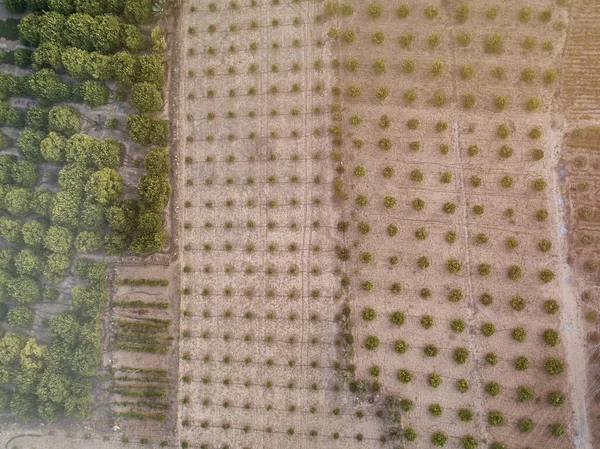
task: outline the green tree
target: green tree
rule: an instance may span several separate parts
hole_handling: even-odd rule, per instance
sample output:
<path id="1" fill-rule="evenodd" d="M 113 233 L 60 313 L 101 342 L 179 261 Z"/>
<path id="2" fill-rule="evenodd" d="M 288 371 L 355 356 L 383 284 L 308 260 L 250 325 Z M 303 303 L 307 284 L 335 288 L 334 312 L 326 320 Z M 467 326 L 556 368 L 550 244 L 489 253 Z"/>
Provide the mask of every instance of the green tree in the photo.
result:
<path id="1" fill-rule="evenodd" d="M 152 212 L 144 212 L 139 215 L 138 224 L 138 231 L 142 234 L 153 234 L 162 231 L 164 226 L 163 218 L 160 213 Z"/>
<path id="2" fill-rule="evenodd" d="M 35 415 L 36 410 L 35 401 L 35 396 L 24 394 L 16 393 L 12 395 L 10 406 L 11 412 L 21 420 L 27 420 L 33 418 Z"/>
<path id="3" fill-rule="evenodd" d="M 147 153 L 144 159 L 144 168 L 148 171 L 150 175 L 163 175 L 168 176 L 170 169 L 170 165 L 169 154 L 167 150 L 162 149 L 158 148 L 154 148 L 154 149 Z"/>
<path id="4" fill-rule="evenodd" d="M 126 23 L 121 25 L 121 43 L 124 48 L 130 53 L 134 54 L 139 52 L 143 48 L 144 42 L 139 27 L 133 24 L 128 24 Z"/>
<path id="5" fill-rule="evenodd" d="M 32 203 L 32 211 L 36 213 L 45 217 L 49 217 L 51 213 L 53 200 L 54 196 L 52 192 L 48 189 L 42 188 L 37 188 L 34 193 Z"/>
<path id="6" fill-rule="evenodd" d="M 125 20 L 132 23 L 136 24 L 140 24 L 147 23 L 152 17 L 152 10 L 153 4 L 151 0 L 124 0 L 124 8 L 123 12 Z"/>
<path id="7" fill-rule="evenodd" d="M 94 81 L 87 81 L 82 85 L 81 90 L 82 96 L 84 103 L 93 108 L 104 105 L 108 103 L 109 95 L 109 89 L 104 85 L 98 82 Z"/>
<path id="8" fill-rule="evenodd" d="M 43 274 L 46 279 L 50 282 L 55 284 L 63 281 L 66 277 L 66 271 L 69 267 L 71 263 L 71 259 L 68 255 L 59 253 L 51 253 L 47 258 L 44 267 Z"/>
<path id="9" fill-rule="evenodd" d="M 66 44 L 70 46 L 90 51 L 94 50 L 94 45 L 95 37 L 92 32 L 95 26 L 95 20 L 90 14 L 75 13 L 67 17 L 63 31 L 63 37 Z"/>
<path id="10" fill-rule="evenodd" d="M 94 164 L 98 169 L 107 168 L 115 168 L 120 164 L 121 156 L 124 151 L 124 145 L 120 142 L 112 138 L 108 138 L 98 142 L 95 150 L 91 156 Z"/>
<path id="11" fill-rule="evenodd" d="M 42 271 L 43 263 L 42 259 L 40 255 L 30 249 L 24 249 L 14 256 L 14 260 L 15 272 L 19 275 L 26 276 L 39 277 Z"/>
<path id="12" fill-rule="evenodd" d="M 67 144 L 67 139 L 63 136 L 55 132 L 50 132 L 46 138 L 41 141 L 40 148 L 40 152 L 44 160 L 51 163 L 62 163 L 65 159 L 65 152 Z"/>
<path id="13" fill-rule="evenodd" d="M 111 168 L 104 168 L 93 173 L 86 186 L 86 193 L 99 203 L 105 205 L 117 200 L 123 188 L 122 178 L 117 171 Z"/>
<path id="14" fill-rule="evenodd" d="M 88 75 L 85 66 L 85 61 L 87 60 L 88 52 L 79 48 L 71 47 L 66 47 L 61 53 L 61 62 L 67 72 L 74 78 L 78 80 L 85 80 Z"/>
<path id="15" fill-rule="evenodd" d="M 134 82 L 136 74 L 136 64 L 137 62 L 134 56 L 128 52 L 119 52 L 111 57 L 111 70 L 115 78 L 120 85 L 124 87 L 130 87 Z"/>
<path id="16" fill-rule="evenodd" d="M 30 161 L 24 160 L 18 160 L 12 165 L 11 172 L 11 176 L 14 183 L 20 186 L 25 187 L 32 187 L 37 183 L 39 175 L 38 165 Z"/>
<path id="17" fill-rule="evenodd" d="M 74 134 L 80 131 L 82 122 L 81 115 L 79 111 L 72 107 L 68 106 L 56 106 L 51 108 L 48 115 L 48 124 L 49 130 L 64 135 L 65 137 L 69 137 Z"/>
<path id="18" fill-rule="evenodd" d="M 97 52 L 88 53 L 84 62 L 84 66 L 87 77 L 92 79 L 105 81 L 111 78 L 112 74 L 111 70 L 112 68 L 112 60 L 110 56 L 103 55 Z"/>
<path id="19" fill-rule="evenodd" d="M 139 236 L 134 239 L 129 249 L 135 254 L 141 254 L 153 252 L 161 250 L 168 238 L 168 233 L 163 231 L 151 234 L 144 234 Z"/>
<path id="20" fill-rule="evenodd" d="M 165 77 L 164 56 L 161 54 L 146 54 L 138 57 L 136 78 L 138 82 L 147 82 L 155 84 L 159 89 L 165 84 Z"/>
<path id="21" fill-rule="evenodd" d="M 74 162 L 91 165 L 93 159 L 93 155 L 97 150 L 98 140 L 85 134 L 73 134 L 67 141 L 65 149 L 65 155 L 67 162 Z M 81 180 L 82 185 L 85 180 L 83 177 L 89 177 L 90 173 L 82 173 L 79 165 L 77 166 L 65 167 L 61 172 L 60 176 L 63 176 L 63 172 L 67 173 L 72 171 L 76 178 Z"/>
<path id="22" fill-rule="evenodd" d="M 128 116 L 126 122 L 129 133 L 133 140 L 139 143 L 146 145 L 166 146 L 169 133 L 169 125 L 167 121 L 159 119 L 155 119 L 149 115 L 145 114 L 133 114 Z"/>
<path id="23" fill-rule="evenodd" d="M 81 311 L 91 316 L 98 316 L 101 312 L 104 305 L 108 298 L 108 294 L 105 289 L 101 288 L 87 287 L 81 285 L 77 285 L 71 290 L 72 298 L 72 306 L 76 309 Z"/>
<path id="24" fill-rule="evenodd" d="M 19 276 L 6 281 L 6 291 L 11 299 L 22 305 L 29 305 L 38 301 L 41 294 L 41 287 L 39 281 L 33 278 L 25 276 Z"/>
<path id="25" fill-rule="evenodd" d="M 44 241 L 44 247 L 50 251 L 65 254 L 69 254 L 72 248 L 73 240 L 72 232 L 68 228 L 59 226 L 50 226 L 47 231 Z"/>
<path id="26" fill-rule="evenodd" d="M 132 85 L 132 103 L 134 107 L 138 109 L 140 113 L 152 113 L 158 111 L 162 106 L 163 101 L 161 91 L 157 88 L 155 84 L 147 82 L 143 82 Z"/>
<path id="27" fill-rule="evenodd" d="M 105 15 L 96 15 L 94 25 L 91 30 L 95 50 L 102 53 L 111 53 L 118 49 L 121 43 L 121 21 L 118 16 L 105 14 Z"/>
<path id="28" fill-rule="evenodd" d="M 25 306 L 18 306 L 11 309 L 8 313 L 7 318 L 9 325 L 18 328 L 24 329 L 28 329 L 33 326 L 34 316 L 34 312 L 29 308 Z"/>
<path id="29" fill-rule="evenodd" d="M 98 203 L 91 199 L 87 199 L 82 203 L 79 227 L 81 230 L 99 232 L 103 231 L 107 224 L 106 215 L 106 207 Z"/>
<path id="30" fill-rule="evenodd" d="M 17 146 L 21 154 L 28 160 L 35 162 L 41 161 L 42 157 L 40 149 L 41 143 L 46 136 L 44 132 L 30 128 L 25 128 L 21 133 L 17 141 Z"/>
<path id="31" fill-rule="evenodd" d="M 138 185 L 138 194 L 143 207 L 149 210 L 159 212 L 163 210 L 167 203 L 172 189 L 169 180 L 166 176 L 159 176 L 147 175 L 142 177 Z"/>
<path id="32" fill-rule="evenodd" d="M 32 55 L 32 64 L 35 69 L 38 70 L 49 67 L 56 71 L 60 71 L 64 68 L 62 60 L 62 55 L 64 48 L 60 44 L 47 41 L 40 44 L 34 51 Z"/>
<path id="33" fill-rule="evenodd" d="M 74 243 L 76 250 L 83 253 L 87 253 L 96 251 L 101 249 L 103 240 L 101 234 L 97 232 L 85 231 L 81 231 L 77 236 Z"/>
<path id="34" fill-rule="evenodd" d="M 38 25 L 39 39 L 39 43 L 48 42 L 56 44 L 61 44 L 63 41 L 63 32 L 66 20 L 65 16 L 55 11 L 50 11 L 39 15 Z"/>
<path id="35" fill-rule="evenodd" d="M 107 211 L 107 220 L 112 231 L 114 231 L 125 234 L 131 234 L 136 229 L 138 221 L 139 207 L 137 201 L 133 200 L 126 200 L 120 202 L 117 204 L 110 207 Z"/>
<path id="36" fill-rule="evenodd" d="M 55 196 L 52 203 L 51 215 L 52 219 L 52 224 L 60 226 L 64 226 L 72 228 L 78 228 L 81 223 L 81 207 L 83 202 L 82 193 L 76 190 L 60 190 Z"/>
<path id="37" fill-rule="evenodd" d="M 34 248 L 38 249 L 42 247 L 43 245 L 47 227 L 42 221 L 38 220 L 32 220 L 25 222 L 21 228 L 22 237 L 25 244 Z"/>
<path id="38" fill-rule="evenodd" d="M 42 69 L 32 74 L 27 77 L 27 88 L 31 93 L 40 103 L 40 105 L 49 105 L 49 104 L 64 100 L 68 97 L 68 86 L 60 81 L 59 77 L 54 71 L 47 69 Z"/>
<path id="39" fill-rule="evenodd" d="M 17 220 L 13 220 L 6 217 L 0 217 L 0 236 L 9 242 L 17 244 L 21 243 L 21 222 Z"/>
<path id="40" fill-rule="evenodd" d="M 33 195 L 33 190 L 22 188 L 16 188 L 7 193 L 4 201 L 6 210 L 16 216 L 22 217 L 31 213 L 31 207 Z"/>
<path id="41" fill-rule="evenodd" d="M 17 159 L 14 155 L 3 153 L 5 154 L 0 154 L 0 184 L 12 184 L 13 181 L 12 176 L 12 172 L 13 166 Z"/>
<path id="42" fill-rule="evenodd" d="M 43 131 L 47 131 L 48 121 L 48 117 L 49 109 L 44 107 L 36 106 L 32 106 L 27 109 L 27 126 L 31 128 Z"/>
<path id="43" fill-rule="evenodd" d="M 6 271 L 11 271 L 13 266 L 14 260 L 15 255 L 17 254 L 17 250 L 13 247 L 5 247 L 0 250 L 0 269 Z M 4 282 L 6 280 L 2 278 L 0 282 Z"/>

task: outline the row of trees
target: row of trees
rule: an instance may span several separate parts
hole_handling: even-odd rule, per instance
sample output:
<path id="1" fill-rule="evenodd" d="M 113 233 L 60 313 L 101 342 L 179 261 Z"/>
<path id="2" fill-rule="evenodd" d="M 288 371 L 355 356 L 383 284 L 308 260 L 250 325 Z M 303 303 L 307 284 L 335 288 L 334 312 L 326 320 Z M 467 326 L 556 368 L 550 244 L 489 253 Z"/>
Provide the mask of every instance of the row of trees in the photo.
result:
<path id="1" fill-rule="evenodd" d="M 137 55 L 124 51 L 109 55 L 104 55 L 97 52 L 91 52 L 73 47 L 64 47 L 58 44 L 44 43 L 33 51 L 31 58 L 31 64 L 35 69 L 51 68 L 58 71 L 66 71 L 69 75 L 78 80 L 99 80 L 103 81 L 114 80 L 124 87 L 130 87 L 137 82 L 150 82 L 160 87 L 164 82 L 164 58 L 162 54 L 156 53 Z"/>
<path id="2" fill-rule="evenodd" d="M 16 13 L 22 13 L 26 11 L 41 12 L 51 10 L 63 15 L 67 15 L 78 13 L 93 16 L 104 14 L 116 14 L 123 18 L 126 22 L 137 24 L 147 23 L 152 17 L 153 9 L 153 2 L 150 0 L 106 0 L 85 2 L 76 0 L 6 0 L 4 4 L 9 11 Z"/>
<path id="3" fill-rule="evenodd" d="M 49 106 L 55 103 L 67 101 L 84 102 L 91 107 L 96 107 L 108 103 L 109 89 L 101 83 L 89 81 L 82 84 L 64 83 L 54 71 L 47 69 L 43 69 L 31 74 L 19 77 L 11 74 L 0 74 L 0 121 L 10 126 L 23 127 L 28 119 L 28 111 L 9 107 L 7 100 L 13 96 L 30 97 L 36 99 L 39 106 Z"/>
<path id="4" fill-rule="evenodd" d="M 34 339 L 21 334 L 9 332 L 0 339 L 0 383 L 13 385 L 12 390 L 0 388 L 0 413 L 9 411 L 22 419 L 28 419 L 37 415 L 47 420 L 55 420 L 64 415 L 73 418 L 84 418 L 88 416 L 92 385 L 91 378 L 95 373 L 100 362 L 100 327 L 98 317 L 103 304 L 107 297 L 105 290 L 105 264 L 80 259 L 75 265 L 75 273 L 87 280 L 89 284 L 76 286 L 72 291 L 72 310 L 59 313 L 50 320 L 51 343 L 46 346 L 38 344 Z M 26 287 L 26 282 L 20 282 L 19 288 Z M 19 309 L 15 307 L 9 313 Z"/>

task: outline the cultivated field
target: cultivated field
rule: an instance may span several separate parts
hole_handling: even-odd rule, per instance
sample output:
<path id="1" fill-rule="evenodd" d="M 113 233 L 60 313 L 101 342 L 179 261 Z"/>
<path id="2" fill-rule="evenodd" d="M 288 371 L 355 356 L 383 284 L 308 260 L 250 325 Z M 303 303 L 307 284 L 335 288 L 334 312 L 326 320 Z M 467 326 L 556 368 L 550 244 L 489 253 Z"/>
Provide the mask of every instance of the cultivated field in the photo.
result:
<path id="1" fill-rule="evenodd" d="M 316 2 L 251 4 L 194 2 L 184 20 L 183 107 L 182 139 L 186 165 L 183 171 L 183 285 L 180 354 L 180 431 L 182 444 L 197 447 L 297 448 L 316 444 L 347 448 L 370 444 L 381 435 L 372 410 L 351 400 L 334 369 L 338 358 L 336 316 L 341 309 L 340 270 L 333 248 L 341 238 L 336 231 L 336 207 L 331 198 L 334 165 L 330 157 L 329 121 L 330 93 L 335 80 L 330 65 L 332 56 L 323 36 L 325 28 L 313 25 L 319 6 Z"/>
<path id="2" fill-rule="evenodd" d="M 103 369 L 95 382 L 93 420 L 0 429 L 0 443 L 20 449 L 47 447 L 164 447 L 188 449 L 387 448 L 591 449 L 600 439 L 596 425 L 599 412 L 598 243 L 598 106 L 596 49 L 600 9 L 593 0 L 484 1 L 460 0 L 191 0 L 183 3 L 166 35 L 171 51 L 170 92 L 165 98 L 172 134 L 173 197 L 163 221 L 172 238 L 161 252 L 150 257 L 112 259 L 109 309 L 103 316 Z M 127 151 L 120 172 L 137 183 L 144 151 Z M 153 195 L 164 200 L 166 192 L 158 185 Z M 128 229 L 125 203 L 121 227 Z"/>

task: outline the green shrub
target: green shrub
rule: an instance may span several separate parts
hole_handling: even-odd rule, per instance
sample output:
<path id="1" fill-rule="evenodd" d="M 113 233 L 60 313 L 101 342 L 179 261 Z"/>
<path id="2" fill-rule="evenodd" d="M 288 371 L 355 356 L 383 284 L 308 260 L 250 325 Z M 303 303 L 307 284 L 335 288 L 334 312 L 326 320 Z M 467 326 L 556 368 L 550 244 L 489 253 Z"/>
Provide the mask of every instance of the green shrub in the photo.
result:
<path id="1" fill-rule="evenodd" d="M 530 97 L 525 103 L 525 109 L 528 111 L 534 111 L 540 108 L 541 104 L 541 100 L 537 97 Z"/>
<path id="2" fill-rule="evenodd" d="M 527 331 L 522 327 L 518 327 L 514 328 L 511 334 L 513 339 L 517 341 L 521 342 L 525 341 L 527 335 Z"/>
<path id="3" fill-rule="evenodd" d="M 519 296 L 514 296 L 510 301 L 510 305 L 513 309 L 517 311 L 521 311 L 525 308 L 527 303 L 525 299 L 523 297 Z"/>
<path id="4" fill-rule="evenodd" d="M 496 33 L 485 38 L 484 47 L 484 51 L 487 53 L 501 53 L 504 48 L 504 37 L 500 34 Z"/>
<path id="5" fill-rule="evenodd" d="M 365 342 L 365 348 L 368 350 L 374 350 L 378 348 L 380 344 L 380 341 L 378 337 L 374 335 L 370 335 L 366 337 Z"/>
<path id="6" fill-rule="evenodd" d="M 462 47 L 467 47 L 471 44 L 472 40 L 472 35 L 468 32 L 465 31 L 460 33 L 457 36 L 457 40 L 458 44 Z M 463 79 L 467 79 L 471 78 L 474 74 L 474 72 L 469 76 L 463 76 L 463 73 L 461 68 L 461 75 Z"/>
<path id="7" fill-rule="evenodd" d="M 474 415 L 471 409 L 463 408 L 457 411 L 457 414 L 460 420 L 464 422 L 471 422 L 473 419 Z"/>
<path id="8" fill-rule="evenodd" d="M 440 375 L 436 373 L 430 373 L 428 377 L 429 384 L 434 388 L 438 388 L 441 384 L 442 383 L 442 379 Z"/>
<path id="9" fill-rule="evenodd" d="M 454 231 L 448 231 L 445 235 L 445 240 L 449 243 L 451 244 L 455 242 L 457 238 L 457 233 Z"/>
<path id="10" fill-rule="evenodd" d="M 444 433 L 440 431 L 435 431 L 432 435 L 431 441 L 434 446 L 444 447 L 445 446 L 447 441 L 447 437 Z"/>
<path id="11" fill-rule="evenodd" d="M 462 393 L 466 393 L 470 389 L 470 385 L 467 379 L 461 378 L 457 380 L 456 385 L 458 390 Z"/>
<path id="12" fill-rule="evenodd" d="M 438 353 L 438 348 L 433 344 L 427 344 L 424 348 L 424 354 L 429 357 L 435 357 Z"/>
<path id="13" fill-rule="evenodd" d="M 384 42 L 385 38 L 385 33 L 381 30 L 377 30 L 372 34 L 371 39 L 373 44 L 378 45 L 382 44 Z"/>
<path id="14" fill-rule="evenodd" d="M 550 251 L 552 247 L 552 243 L 550 240 L 546 239 L 543 239 L 538 242 L 538 247 L 542 252 L 546 252 Z"/>
<path id="15" fill-rule="evenodd" d="M 462 299 L 463 295 L 462 290 L 460 289 L 451 289 L 448 295 L 448 300 L 455 303 L 460 301 Z"/>
<path id="16" fill-rule="evenodd" d="M 566 431 L 564 426 L 560 424 L 554 424 L 550 426 L 550 429 L 552 436 L 557 437 L 561 437 L 565 435 Z"/>
<path id="17" fill-rule="evenodd" d="M 408 344 L 403 340 L 396 340 L 395 344 L 394 345 L 394 352 L 398 354 L 404 354 L 408 349 Z"/>
<path id="18" fill-rule="evenodd" d="M 430 405 L 428 411 L 429 409 L 429 413 L 433 416 L 441 416 L 443 412 L 442 408 L 439 404 L 435 403 Z"/>
<path id="19" fill-rule="evenodd" d="M 471 435 L 466 435 L 461 438 L 461 442 L 462 444 L 464 449 L 473 449 L 477 448 L 478 444 L 478 442 L 476 438 Z"/>
<path id="20" fill-rule="evenodd" d="M 531 20 L 532 14 L 532 8 L 528 6 L 521 8 L 518 12 L 518 18 L 520 21 L 525 23 Z"/>
<path id="21" fill-rule="evenodd" d="M 421 324 L 424 327 L 422 328 L 428 329 L 432 327 L 434 325 L 435 321 L 433 316 L 429 315 L 423 315 L 420 320 Z"/>
<path id="22" fill-rule="evenodd" d="M 399 18 L 405 18 L 409 16 L 410 14 L 410 8 L 408 4 L 404 3 L 400 5 L 399 6 L 396 11 L 398 19 Z"/>
<path id="23" fill-rule="evenodd" d="M 373 3 L 368 6 L 367 11 L 368 15 L 372 18 L 377 19 L 377 18 L 381 18 L 383 14 L 383 5 L 380 3 Z"/>
<path id="24" fill-rule="evenodd" d="M 523 274 L 521 267 L 517 265 L 513 265 L 509 267 L 508 271 L 508 275 L 509 279 L 514 280 L 518 280 L 522 278 Z"/>
<path id="25" fill-rule="evenodd" d="M 458 273 L 462 268 L 462 263 L 456 259 L 448 259 L 446 263 L 446 267 L 449 273 L 454 274 Z"/>
<path id="26" fill-rule="evenodd" d="M 492 411 L 488 412 L 487 420 L 490 425 L 495 426 L 502 425 L 504 422 L 504 418 L 503 414 L 499 411 Z"/>
<path id="27" fill-rule="evenodd" d="M 429 235 L 427 229 L 422 227 L 415 230 L 415 237 L 419 240 L 425 240 L 428 236 Z"/>
<path id="28" fill-rule="evenodd" d="M 458 318 L 451 320 L 450 326 L 453 331 L 458 333 L 462 332 L 466 329 L 466 325 L 463 319 Z"/>
<path id="29" fill-rule="evenodd" d="M 404 313 L 400 310 L 395 310 L 390 316 L 390 322 L 397 326 L 401 326 L 404 322 L 405 321 L 405 317 Z"/>
<path id="30" fill-rule="evenodd" d="M 499 359 L 496 353 L 492 352 L 488 353 L 484 356 L 485 361 L 492 366 L 497 364 Z"/>
<path id="31" fill-rule="evenodd" d="M 415 430 L 413 428 L 409 427 L 405 429 L 404 435 L 407 441 L 411 442 L 416 440 L 417 436 L 417 434 Z"/>
<path id="32" fill-rule="evenodd" d="M 426 269 L 430 266 L 430 259 L 426 256 L 420 256 L 417 261 L 417 264 L 421 270 Z"/>
<path id="33" fill-rule="evenodd" d="M 549 269 L 542 269 L 539 274 L 540 280 L 544 283 L 549 283 L 553 281 L 555 277 L 555 275 L 553 271 Z"/>
<path id="34" fill-rule="evenodd" d="M 532 389 L 528 386 L 519 386 L 518 391 L 518 396 L 519 402 L 527 402 L 532 399 L 533 399 L 534 394 Z"/>
<path id="35" fill-rule="evenodd" d="M 543 333 L 543 338 L 547 345 L 553 347 L 557 345 L 559 343 L 560 339 L 559 333 L 556 330 L 552 329 L 546 329 Z"/>
<path id="36" fill-rule="evenodd" d="M 441 42 L 441 38 L 439 34 L 437 33 L 433 33 L 429 35 L 428 40 L 428 45 L 432 48 L 434 48 L 438 46 Z"/>
<path id="37" fill-rule="evenodd" d="M 476 75 L 476 71 L 474 67 L 470 65 L 465 65 L 460 68 L 460 77 L 465 80 L 471 79 Z"/>
<path id="38" fill-rule="evenodd" d="M 430 73 L 434 76 L 439 76 L 443 73 L 444 69 L 444 65 L 443 62 L 439 61 L 434 61 L 436 62 L 433 62 L 430 68 Z"/>
<path id="39" fill-rule="evenodd" d="M 363 320 L 366 321 L 372 321 L 376 318 L 376 314 L 374 309 L 370 307 L 365 307 L 367 308 L 363 308 L 362 315 Z"/>
<path id="40" fill-rule="evenodd" d="M 424 11 L 426 17 L 430 19 L 434 19 L 434 18 L 438 17 L 439 12 L 438 8 L 432 5 L 428 6 L 427 6 Z"/>
<path id="41" fill-rule="evenodd" d="M 501 392 L 501 386 L 498 382 L 492 381 L 493 382 L 488 382 L 485 386 L 485 391 L 489 394 L 494 397 L 499 395 Z"/>
<path id="42" fill-rule="evenodd" d="M 400 46 L 404 48 L 408 48 L 412 44 L 414 37 L 412 33 L 404 33 L 400 36 L 399 40 Z"/>
<path id="43" fill-rule="evenodd" d="M 557 391 L 553 391 L 548 394 L 548 403 L 553 406 L 558 407 L 562 406 L 566 403 L 566 399 L 565 397 L 561 392 Z"/>
<path id="44" fill-rule="evenodd" d="M 412 410 L 413 406 L 413 402 L 409 399 L 404 398 L 400 400 L 400 407 L 406 412 Z"/>
<path id="45" fill-rule="evenodd" d="M 563 362 L 561 360 L 554 358 L 548 358 L 545 362 L 545 366 L 546 370 L 549 375 L 561 375 L 564 371 L 565 367 Z"/>
<path id="46" fill-rule="evenodd" d="M 410 104 L 414 103 L 418 98 L 418 94 L 416 90 L 417 89 L 412 88 L 407 90 L 406 90 L 403 95 L 403 100 L 404 98 L 405 103 Z"/>
<path id="47" fill-rule="evenodd" d="M 490 274 L 491 272 L 492 267 L 491 266 L 489 263 L 482 263 L 478 265 L 478 273 L 482 276 L 486 276 Z"/>
<path id="48" fill-rule="evenodd" d="M 515 369 L 518 371 L 524 371 L 528 369 L 530 364 L 529 359 L 525 356 L 520 356 L 516 358 L 515 363 Z"/>
<path id="49" fill-rule="evenodd" d="M 453 353 L 453 358 L 457 364 L 463 364 L 467 362 L 469 356 L 469 352 L 466 348 L 462 347 L 456 347 Z"/>
<path id="50" fill-rule="evenodd" d="M 410 383 L 412 380 L 412 374 L 410 371 L 401 369 L 402 370 L 398 370 L 397 375 L 398 380 L 403 383 Z"/>
<path id="51" fill-rule="evenodd" d="M 494 324 L 490 322 L 482 323 L 481 330 L 484 336 L 489 337 L 496 333 L 496 329 Z"/>

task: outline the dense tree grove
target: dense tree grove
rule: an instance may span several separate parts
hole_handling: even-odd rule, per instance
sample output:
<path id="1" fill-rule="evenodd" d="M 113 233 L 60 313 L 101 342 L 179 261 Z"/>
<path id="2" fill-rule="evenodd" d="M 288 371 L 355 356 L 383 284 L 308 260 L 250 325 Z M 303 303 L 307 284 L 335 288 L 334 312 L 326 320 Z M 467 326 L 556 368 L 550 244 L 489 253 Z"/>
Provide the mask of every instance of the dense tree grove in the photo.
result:
<path id="1" fill-rule="evenodd" d="M 18 151 L 0 153 L 0 319 L 8 328 L 0 327 L 0 413 L 9 412 L 24 420 L 37 416 L 51 421 L 61 417 L 82 418 L 88 416 L 93 376 L 100 363 L 100 315 L 107 298 L 105 264 L 85 259 L 84 254 L 102 251 L 112 255 L 129 251 L 139 254 L 160 250 L 167 239 L 162 214 L 171 192 L 169 155 L 166 148 L 169 133 L 168 122 L 152 115 L 162 109 L 166 43 L 161 28 L 155 27 L 147 39 L 138 26 L 152 19 L 152 0 L 105 0 L 92 2 L 71 0 L 7 0 L 5 6 L 10 12 L 27 13 L 18 24 L 20 40 L 28 47 L 0 53 L 1 62 L 32 68 L 34 72 L 24 75 L 0 74 L 0 125 L 19 128 L 19 137 L 14 141 L 0 132 L 0 148 L 15 147 Z M 146 171 L 138 187 L 139 199 L 122 199 L 124 181 L 119 172 L 125 150 L 124 144 L 112 138 L 98 139 L 84 133 L 91 120 L 76 103 L 83 103 L 94 109 L 115 99 L 121 101 L 128 97 L 138 113 L 130 115 L 125 124 L 134 142 L 159 148 L 149 149 L 142 165 Z M 21 333 L 23 329 L 35 331 L 46 324 L 36 313 L 40 302 L 58 300 L 60 290 L 55 287 L 69 276 L 76 276 L 80 280 L 70 291 L 71 309 L 49 318 L 49 341 L 40 342 Z M 16 108 L 9 105 L 10 97 L 28 97 L 35 101 L 34 105 Z M 105 82 L 115 80 L 123 91 L 112 93 Z M 51 176 L 45 167 L 40 178 L 40 164 L 54 166 Z M 46 188 L 42 183 L 57 183 L 57 188 Z"/>

